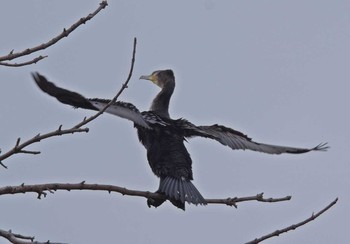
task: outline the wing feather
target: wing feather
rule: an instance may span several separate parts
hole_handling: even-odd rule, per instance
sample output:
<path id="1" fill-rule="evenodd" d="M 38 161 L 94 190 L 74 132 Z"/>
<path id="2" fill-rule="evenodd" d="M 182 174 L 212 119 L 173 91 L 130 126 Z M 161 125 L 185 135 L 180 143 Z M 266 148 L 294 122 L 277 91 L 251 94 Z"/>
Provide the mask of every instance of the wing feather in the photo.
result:
<path id="1" fill-rule="evenodd" d="M 123 118 L 130 120 L 139 125 L 145 128 L 150 129 L 152 129 L 151 128 L 145 120 L 143 116 L 140 112 L 133 104 L 120 101 L 117 101 L 109 106 L 106 110 L 106 112 L 117 116 Z M 92 104 L 92 105 L 100 110 L 104 108 L 110 101 L 111 100 L 105 99 L 99 99 L 95 98 L 93 99 L 89 99 L 89 100 Z"/>
<path id="2" fill-rule="evenodd" d="M 255 142 L 251 138 L 244 134 L 231 128 L 216 124 L 209 126 L 197 126 L 185 120 L 179 120 L 177 125 L 184 130 L 185 137 L 189 138 L 197 136 L 208 138 L 215 140 L 226 146 L 227 146 L 234 150 L 238 149 L 247 150 L 251 150 L 271 154 L 276 154 L 289 153 L 296 154 L 305 153 L 311 151 L 326 151 L 329 147 L 326 143 L 322 143 L 312 148 L 303 148 L 283 146 L 274 145 Z"/>
<path id="3" fill-rule="evenodd" d="M 73 107 L 94 110 L 98 111 L 104 108 L 111 100 L 105 99 L 100 99 L 96 98 L 92 99 L 88 99 L 78 93 L 62 88 L 58 87 L 53 83 L 49 81 L 42 75 L 36 72 L 32 74 L 32 76 L 39 88 L 46 93 L 54 97 L 61 102 L 65 104 L 72 105 Z M 135 106 L 129 103 L 118 101 L 109 106 L 106 111 L 108 113 L 130 120 L 139 125 L 148 129 L 151 128 L 145 120 L 139 110 Z"/>

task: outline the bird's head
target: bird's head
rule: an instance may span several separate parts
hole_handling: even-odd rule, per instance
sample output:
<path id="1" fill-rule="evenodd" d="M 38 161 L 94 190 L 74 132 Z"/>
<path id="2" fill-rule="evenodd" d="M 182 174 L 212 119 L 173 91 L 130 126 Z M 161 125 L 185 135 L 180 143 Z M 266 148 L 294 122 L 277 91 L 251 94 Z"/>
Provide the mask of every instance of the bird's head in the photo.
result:
<path id="1" fill-rule="evenodd" d="M 174 84 L 175 80 L 174 74 L 172 70 L 168 69 L 169 70 L 161 70 L 155 71 L 150 75 L 143 75 L 139 78 L 142 79 L 149 80 L 161 88 L 163 88 L 166 84 L 170 82 Z"/>

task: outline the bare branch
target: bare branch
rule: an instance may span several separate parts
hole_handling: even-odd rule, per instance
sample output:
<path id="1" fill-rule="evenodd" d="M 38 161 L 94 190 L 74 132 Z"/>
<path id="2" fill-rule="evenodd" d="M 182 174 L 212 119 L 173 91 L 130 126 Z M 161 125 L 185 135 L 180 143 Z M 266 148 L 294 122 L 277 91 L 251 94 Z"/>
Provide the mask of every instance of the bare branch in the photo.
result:
<path id="1" fill-rule="evenodd" d="M 14 53 L 14 49 L 7 55 L 0 57 L 0 65 L 10 66 L 15 67 L 31 64 L 35 63 L 42 59 L 46 57 L 47 56 L 41 56 L 36 58 L 31 61 L 26 62 L 19 64 L 14 64 L 4 63 L 1 61 L 10 61 L 14 59 L 28 55 L 47 48 L 53 45 L 65 37 L 66 37 L 81 25 L 92 19 L 95 16 L 103 9 L 108 5 L 107 1 L 102 1 L 99 5 L 99 6 L 94 12 L 89 14 L 85 17 L 80 18 L 80 19 L 67 29 L 65 27 L 63 30 L 60 34 L 56 36 L 47 42 L 37 46 L 23 50 L 24 51 Z"/>
<path id="2" fill-rule="evenodd" d="M 35 237 L 30 236 L 26 236 L 19 234 L 12 233 L 12 231 L 11 230 L 7 231 L 0 229 L 0 236 L 5 238 L 6 239 L 10 242 L 14 244 L 63 244 L 61 243 L 57 243 L 49 241 L 43 242 L 34 241 Z M 30 241 L 25 241 L 28 240 Z"/>
<path id="3" fill-rule="evenodd" d="M 49 57 L 47 56 L 48 55 L 44 56 L 41 55 L 29 61 L 20 63 L 14 63 L 0 62 L 0 65 L 10 67 L 19 67 L 28 65 L 33 64 L 34 64 L 43 59 Z"/>
<path id="4" fill-rule="evenodd" d="M 282 198 L 263 198 L 263 193 L 260 193 L 255 196 L 247 197 L 243 197 L 239 198 L 235 197 L 236 198 L 218 199 L 208 199 L 207 202 L 211 204 L 225 204 L 229 206 L 234 206 L 236 209 L 237 207 L 236 203 L 246 201 L 253 201 L 268 202 L 272 203 L 273 202 L 287 201 L 291 200 L 292 197 L 291 196 L 287 196 Z"/>
<path id="5" fill-rule="evenodd" d="M 128 188 L 113 185 L 97 184 L 88 184 L 84 181 L 79 183 L 52 183 L 42 184 L 28 185 L 22 184 L 18 186 L 8 186 L 0 188 L 0 195 L 19 194 L 32 192 L 38 194 L 38 199 L 41 199 L 42 196 L 46 197 L 48 193 L 53 193 L 59 190 L 66 190 L 68 191 L 77 190 L 107 191 L 109 193 L 113 192 L 123 194 L 121 195 L 135 196 L 147 198 L 161 199 L 165 199 L 164 195 L 147 191 L 142 191 L 127 189 Z M 263 194 L 259 194 L 255 196 L 245 197 L 237 197 L 225 199 L 205 199 L 210 204 L 222 204 L 231 206 L 235 206 L 239 202 L 248 201 L 273 202 L 287 201 L 291 199 L 289 196 L 281 198 L 274 198 L 264 199 L 262 195 Z"/>
<path id="6" fill-rule="evenodd" d="M 314 213 L 308 218 L 296 224 L 291 225 L 285 228 L 278 230 L 275 231 L 271 233 L 256 239 L 246 243 L 249 244 L 256 244 L 270 238 L 274 237 L 292 230 L 294 230 L 314 220 L 324 213 L 337 203 L 338 199 L 337 197 L 334 201 L 333 201 L 323 209 L 317 213 L 315 215 Z"/>
<path id="7" fill-rule="evenodd" d="M 14 154 L 21 153 L 34 154 L 38 154 L 41 152 L 37 151 L 32 151 L 24 150 L 22 149 L 26 147 L 29 145 L 39 142 L 44 139 L 51 137 L 58 136 L 66 134 L 71 134 L 79 132 L 87 132 L 90 130 L 87 128 L 72 128 L 64 130 L 63 129 L 62 131 L 61 126 L 57 130 L 44 134 L 41 135 L 39 134 L 28 140 L 22 143 L 20 143 L 21 139 L 19 137 L 17 140 L 15 145 L 12 149 L 5 153 L 1 155 L 0 156 L 0 163 L 2 167 L 8 168 L 1 162 Z"/>

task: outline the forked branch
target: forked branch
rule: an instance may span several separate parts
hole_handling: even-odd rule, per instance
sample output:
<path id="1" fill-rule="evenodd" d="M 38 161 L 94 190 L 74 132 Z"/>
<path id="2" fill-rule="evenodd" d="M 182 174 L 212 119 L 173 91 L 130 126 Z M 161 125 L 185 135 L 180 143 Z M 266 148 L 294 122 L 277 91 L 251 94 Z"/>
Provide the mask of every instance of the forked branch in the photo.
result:
<path id="1" fill-rule="evenodd" d="M 79 132 L 87 132 L 90 130 L 87 128 L 78 128 L 62 129 L 62 124 L 58 129 L 48 133 L 44 134 L 38 134 L 32 138 L 22 143 L 21 142 L 21 138 L 18 138 L 15 145 L 12 149 L 5 153 L 0 155 L 0 163 L 3 167 L 7 168 L 7 166 L 2 163 L 2 161 L 15 154 L 20 153 L 35 154 L 39 154 L 41 152 L 39 151 L 34 151 L 24 150 L 24 148 L 30 145 L 41 141 L 41 140 L 56 136 L 58 136 L 66 134 L 71 134 Z"/>
<path id="2" fill-rule="evenodd" d="M 80 18 L 80 19 L 71 26 L 68 29 L 64 28 L 62 32 L 47 42 L 34 47 L 28 48 L 22 51 L 18 52 L 14 52 L 14 50 L 10 51 L 10 53 L 4 56 L 0 56 L 0 65 L 11 67 L 17 67 L 32 64 L 37 62 L 47 57 L 48 56 L 39 56 L 29 61 L 21 63 L 8 63 L 3 61 L 10 61 L 17 58 L 29 55 L 31 54 L 47 48 L 53 45 L 65 37 L 66 37 L 76 29 L 83 24 L 90 20 L 95 16 L 103 9 L 108 6 L 108 5 L 107 1 L 102 1 L 99 5 L 99 6 L 94 12 L 89 14 L 85 17 Z"/>
<path id="3" fill-rule="evenodd" d="M 20 234 L 16 234 L 11 231 L 12 230 L 7 231 L 0 229 L 0 236 L 5 238 L 6 239 L 10 242 L 14 244 L 64 244 L 62 243 L 58 243 L 49 241 L 49 240 L 45 242 L 40 242 L 33 240 L 36 238 L 33 236 L 25 236 Z"/>

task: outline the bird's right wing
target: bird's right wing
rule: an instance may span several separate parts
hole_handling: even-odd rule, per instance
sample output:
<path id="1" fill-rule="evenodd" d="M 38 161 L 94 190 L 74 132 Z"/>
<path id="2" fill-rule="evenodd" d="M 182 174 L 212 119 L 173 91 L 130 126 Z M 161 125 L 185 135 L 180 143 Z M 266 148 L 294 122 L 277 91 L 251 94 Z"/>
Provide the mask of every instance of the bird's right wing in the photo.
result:
<path id="1" fill-rule="evenodd" d="M 42 75 L 36 72 L 31 75 L 40 89 L 51 96 L 55 97 L 56 99 L 65 104 L 71 105 L 74 107 L 100 111 L 110 102 L 110 100 L 106 99 L 100 99 L 96 98 L 92 99 L 88 99 L 78 93 L 65 89 L 58 87 L 53 83 L 49 81 Z M 107 109 L 106 112 L 126 119 L 130 120 L 139 125 L 145 128 L 149 129 L 150 127 L 144 119 L 140 112 L 133 104 L 119 101 L 112 103 Z"/>
<path id="2" fill-rule="evenodd" d="M 275 145 L 260 143 L 254 141 L 246 135 L 242 133 L 231 128 L 226 127 L 221 125 L 201 126 L 197 126 L 185 120 L 179 119 L 181 120 L 177 120 L 177 126 L 181 128 L 184 132 L 184 136 L 188 138 L 198 136 L 212 139 L 217 141 L 224 145 L 229 147 L 234 150 L 239 149 L 246 150 L 251 150 L 270 154 L 274 154 L 289 153 L 296 154 L 305 153 L 311 151 L 325 151 L 329 148 L 326 143 L 322 143 L 312 148 L 301 148 Z"/>

